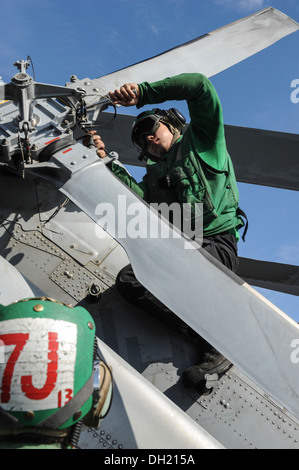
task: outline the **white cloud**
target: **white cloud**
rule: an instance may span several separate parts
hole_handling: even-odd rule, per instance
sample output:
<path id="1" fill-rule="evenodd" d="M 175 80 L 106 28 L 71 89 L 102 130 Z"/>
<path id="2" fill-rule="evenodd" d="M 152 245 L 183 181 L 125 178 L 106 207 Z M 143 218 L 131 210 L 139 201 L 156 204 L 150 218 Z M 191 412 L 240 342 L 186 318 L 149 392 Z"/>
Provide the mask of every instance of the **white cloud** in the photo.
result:
<path id="1" fill-rule="evenodd" d="M 299 240 L 295 241 L 290 242 L 292 243 L 287 243 L 287 242 L 281 245 L 277 251 L 276 249 L 276 254 L 275 258 L 276 262 L 280 263 L 293 264 L 294 266 L 298 266 L 299 264 Z"/>
<path id="2" fill-rule="evenodd" d="M 157 36 L 160 36 L 160 33 L 156 25 L 155 25 L 151 23 L 148 26 L 153 33 L 154 34 Z"/>
<path id="3" fill-rule="evenodd" d="M 257 11 L 264 8 L 265 4 L 265 0 L 214 0 L 214 3 L 225 6 L 229 8 L 236 9 L 242 11 Z"/>
<path id="4" fill-rule="evenodd" d="M 299 265 L 299 239 L 297 242 L 289 243 L 290 244 L 287 243 L 281 246 L 277 254 L 277 255 L 279 262 L 295 265 Z"/>

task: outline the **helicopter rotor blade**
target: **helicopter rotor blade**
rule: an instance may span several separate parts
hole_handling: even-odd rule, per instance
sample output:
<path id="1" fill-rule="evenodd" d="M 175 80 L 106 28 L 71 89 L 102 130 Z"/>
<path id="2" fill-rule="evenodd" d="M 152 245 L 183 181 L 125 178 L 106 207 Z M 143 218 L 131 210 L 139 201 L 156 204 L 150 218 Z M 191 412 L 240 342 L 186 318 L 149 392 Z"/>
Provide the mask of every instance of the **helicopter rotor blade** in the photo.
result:
<path id="1" fill-rule="evenodd" d="M 225 132 L 228 151 L 233 161 L 237 180 L 240 182 L 299 191 L 299 160 L 297 155 L 297 151 L 299 147 L 299 135 L 287 133 L 229 125 L 225 125 Z M 112 148 L 120 155 L 119 160 L 124 164 L 135 166 L 145 167 L 146 163 L 138 159 L 138 154 L 131 141 L 131 131 L 133 122 L 135 117 L 131 115 L 118 114 L 117 118 L 109 126 L 101 128 L 101 136 L 107 148 Z"/>
<path id="2" fill-rule="evenodd" d="M 227 147 L 233 161 L 237 180 L 240 182 L 260 185 L 285 189 L 299 191 L 299 161 L 298 157 L 299 139 L 299 135 L 294 134 L 233 126 L 225 125 Z"/>
<path id="3" fill-rule="evenodd" d="M 270 7 L 226 26 L 204 35 L 149 59 L 99 78 L 93 79 L 93 83 L 97 83 L 103 94 L 115 89 L 127 82 L 140 83 L 144 81 L 156 81 L 172 75 L 183 73 L 200 72 L 210 77 L 240 62 L 273 44 L 284 37 L 298 30 L 299 24 L 278 10 Z"/>
<path id="4" fill-rule="evenodd" d="M 255 286 L 280 292 L 293 295 L 299 296 L 299 268 L 298 266 L 272 262 L 239 257 L 238 275 L 244 279 L 250 284 Z"/>
<path id="5" fill-rule="evenodd" d="M 202 336 L 264 390 L 299 418 L 299 402 L 297 394 L 299 389 L 299 378 L 290 359 L 290 345 L 293 339 L 298 337 L 299 329 L 297 324 L 255 291 L 240 278 L 234 275 L 203 250 L 194 249 L 192 242 L 188 241 L 175 231 L 170 231 L 170 236 L 166 238 L 151 236 L 151 227 L 158 227 L 158 233 L 162 233 L 168 223 L 141 200 L 109 170 L 103 162 L 95 159 L 89 161 L 87 149 L 77 145 L 68 153 L 57 152 L 51 160 L 62 169 L 67 169 L 70 177 L 59 189 L 93 220 L 121 244 L 127 253 L 137 278 L 145 287 L 195 331 Z M 123 219 L 133 209 L 142 213 L 142 225 L 148 228 L 148 237 L 130 236 L 127 231 L 130 224 L 126 225 L 125 236 L 120 224 Z M 282 377 L 277 384 L 276 376 Z M 258 343 L 260 348 L 252 347 Z"/>

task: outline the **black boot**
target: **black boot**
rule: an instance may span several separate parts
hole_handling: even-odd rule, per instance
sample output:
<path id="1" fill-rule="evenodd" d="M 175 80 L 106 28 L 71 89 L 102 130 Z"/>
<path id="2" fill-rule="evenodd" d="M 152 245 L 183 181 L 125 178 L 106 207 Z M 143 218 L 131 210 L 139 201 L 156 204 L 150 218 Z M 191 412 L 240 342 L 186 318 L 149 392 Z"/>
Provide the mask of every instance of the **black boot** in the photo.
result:
<path id="1" fill-rule="evenodd" d="M 209 351 L 203 356 L 202 360 L 199 364 L 191 366 L 183 372 L 182 377 L 182 382 L 187 389 L 192 387 L 201 394 L 207 390 L 205 387 L 207 375 L 217 374 L 218 379 L 230 368 L 232 364 L 222 355 L 214 348 L 210 347 L 210 351 Z"/>

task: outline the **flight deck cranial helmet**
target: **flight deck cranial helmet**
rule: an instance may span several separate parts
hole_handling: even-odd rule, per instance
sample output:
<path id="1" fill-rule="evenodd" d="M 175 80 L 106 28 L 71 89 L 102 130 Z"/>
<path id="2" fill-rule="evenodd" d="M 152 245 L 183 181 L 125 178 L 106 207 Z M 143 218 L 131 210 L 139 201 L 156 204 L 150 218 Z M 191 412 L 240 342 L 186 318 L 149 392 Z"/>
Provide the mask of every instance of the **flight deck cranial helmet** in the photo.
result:
<path id="1" fill-rule="evenodd" d="M 133 144 L 138 151 L 141 152 L 139 159 L 142 160 L 147 154 L 150 155 L 147 151 L 147 137 L 154 134 L 158 129 L 161 122 L 167 126 L 173 135 L 172 145 L 176 139 L 182 131 L 182 130 L 185 125 L 186 121 L 184 117 L 177 109 L 173 108 L 166 110 L 156 108 L 150 111 L 146 111 L 138 115 L 133 123 L 131 136 Z"/>
<path id="2" fill-rule="evenodd" d="M 112 379 L 109 367 L 97 357 L 97 345 L 94 322 L 87 310 L 79 306 L 74 308 L 45 297 L 25 299 L 6 306 L 0 305 L 0 441 L 13 436 L 18 440 L 34 438 L 35 442 L 44 442 L 51 438 L 70 446 L 75 446 L 71 441 L 75 428 L 78 436 L 79 422 L 91 427 L 98 428 L 111 403 Z"/>

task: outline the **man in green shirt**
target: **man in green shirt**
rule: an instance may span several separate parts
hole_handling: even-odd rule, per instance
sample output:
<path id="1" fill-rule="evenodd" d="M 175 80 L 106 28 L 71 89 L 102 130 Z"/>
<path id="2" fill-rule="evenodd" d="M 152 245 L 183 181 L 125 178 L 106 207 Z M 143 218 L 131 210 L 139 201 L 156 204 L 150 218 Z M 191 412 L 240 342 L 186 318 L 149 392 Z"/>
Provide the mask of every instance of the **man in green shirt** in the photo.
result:
<path id="1" fill-rule="evenodd" d="M 199 73 L 183 74 L 152 83 L 144 82 L 140 84 L 128 83 L 109 94 L 115 104 L 140 108 L 145 105 L 161 103 L 173 100 L 187 100 L 191 123 L 183 134 L 184 117 L 174 108 L 167 111 L 156 109 L 142 113 L 137 117 L 132 130 L 132 141 L 141 153 L 140 158 L 147 158 L 147 173 L 139 184 L 122 166 L 114 162 L 109 163 L 110 170 L 149 204 L 165 202 L 169 205 L 177 201 L 183 209 L 184 204 L 189 204 L 190 208 L 191 228 L 195 228 L 197 217 L 202 216 L 203 239 L 202 247 L 229 269 L 235 272 L 238 266 L 237 245 L 239 238 L 239 230 L 244 224 L 240 216 L 238 205 L 239 195 L 232 162 L 226 147 L 221 103 L 213 86 L 207 77 Z M 139 283 L 129 265 L 120 272 L 117 279 L 117 284 L 122 294 L 130 301 L 160 318 L 177 325 L 179 321 L 166 307 Z M 200 364 L 190 367 L 183 375 L 183 381 L 186 386 L 194 386 L 201 390 L 205 373 L 224 373 L 230 365 L 228 361 L 201 338 L 196 337 L 201 346 L 201 357 Z M 100 137 L 91 131 L 100 158 L 105 156 L 105 146 Z M 201 208 L 201 214 L 197 213 L 199 204 Z"/>

